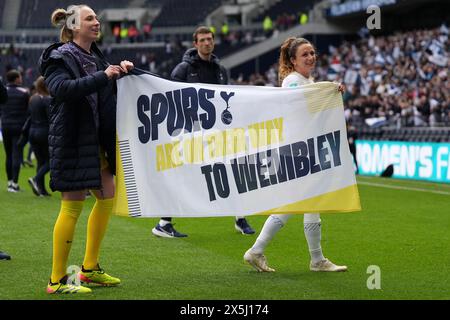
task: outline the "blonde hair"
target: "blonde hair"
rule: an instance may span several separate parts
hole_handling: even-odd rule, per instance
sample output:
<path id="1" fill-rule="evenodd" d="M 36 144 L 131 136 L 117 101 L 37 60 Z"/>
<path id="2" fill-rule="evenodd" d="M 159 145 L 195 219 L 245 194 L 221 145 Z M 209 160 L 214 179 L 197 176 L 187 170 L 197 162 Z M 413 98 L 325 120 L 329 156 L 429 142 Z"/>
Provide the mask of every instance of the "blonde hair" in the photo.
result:
<path id="1" fill-rule="evenodd" d="M 74 37 L 73 30 L 68 26 L 67 21 L 70 18 L 76 18 L 74 14 L 79 14 L 80 9 L 83 7 L 90 7 L 84 4 L 78 5 L 72 5 L 67 8 L 67 10 L 60 8 L 54 10 L 51 16 L 51 22 L 53 26 L 61 28 L 60 37 L 60 41 L 65 43 L 73 40 Z"/>
<path id="2" fill-rule="evenodd" d="M 304 44 L 308 44 L 312 45 L 307 39 L 303 38 L 290 37 L 284 41 L 282 45 L 280 50 L 279 65 L 279 84 L 281 85 L 282 81 L 291 73 L 296 70 L 292 63 L 291 58 L 295 57 L 295 55 L 299 46 Z"/>

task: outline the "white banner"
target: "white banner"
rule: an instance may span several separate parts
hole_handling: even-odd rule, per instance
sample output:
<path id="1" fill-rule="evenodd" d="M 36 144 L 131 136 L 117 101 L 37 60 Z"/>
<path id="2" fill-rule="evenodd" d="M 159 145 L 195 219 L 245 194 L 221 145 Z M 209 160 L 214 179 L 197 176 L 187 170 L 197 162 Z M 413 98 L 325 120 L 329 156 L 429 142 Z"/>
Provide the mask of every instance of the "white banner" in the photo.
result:
<path id="1" fill-rule="evenodd" d="M 116 214 L 137 217 L 188 217 L 237 216 L 278 213 L 335 212 L 344 212 L 361 210 L 352 159 L 348 147 L 342 100 L 335 83 L 322 82 L 295 88 L 283 88 L 197 84 L 173 82 L 149 75 L 127 75 L 118 81 L 117 125 L 118 142 L 117 193 L 114 210 Z"/>

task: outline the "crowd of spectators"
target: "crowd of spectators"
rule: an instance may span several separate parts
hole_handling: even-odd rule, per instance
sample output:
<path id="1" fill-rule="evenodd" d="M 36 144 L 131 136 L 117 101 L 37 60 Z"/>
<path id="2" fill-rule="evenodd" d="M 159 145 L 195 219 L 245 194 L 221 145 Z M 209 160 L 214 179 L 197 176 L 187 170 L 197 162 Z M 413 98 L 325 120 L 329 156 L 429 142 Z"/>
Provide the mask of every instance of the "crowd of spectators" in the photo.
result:
<path id="1" fill-rule="evenodd" d="M 140 43 L 149 41 L 151 38 L 152 25 L 149 23 L 144 24 L 140 29 L 135 24 L 131 23 L 124 22 L 122 23 L 118 23 L 111 26 L 111 31 L 116 43 L 133 43 L 138 42 Z"/>
<path id="2" fill-rule="evenodd" d="M 347 88 L 344 98 L 346 118 L 356 124 L 377 124 L 382 123 L 400 127 L 411 126 L 450 126 L 450 84 L 448 74 L 449 56 L 448 28 L 443 24 L 441 27 L 431 30 L 420 30 L 397 33 L 392 35 L 375 37 L 364 35 L 359 41 L 351 43 L 347 42 L 343 43 L 337 48 L 331 47 L 328 54 L 319 53 L 315 75 L 316 81 L 336 81 L 345 83 Z M 247 79 L 241 76 L 234 80 L 236 84 L 253 84 L 262 82 L 274 86 L 278 85 L 277 65 L 275 64 L 264 75 L 254 74 Z"/>
<path id="3" fill-rule="evenodd" d="M 307 12 L 303 12 L 299 11 L 297 14 L 284 12 L 278 15 L 273 19 L 268 15 L 261 21 L 255 23 L 260 23 L 260 29 L 242 30 L 243 29 L 233 30 L 230 29 L 230 25 L 226 20 L 221 26 L 210 26 L 210 28 L 216 35 L 220 39 L 222 43 L 234 45 L 241 44 L 247 44 L 264 40 L 272 36 L 278 35 L 280 31 L 285 31 L 300 24 L 306 24 L 309 18 Z M 153 27 L 151 23 L 145 23 L 139 28 L 133 23 L 125 21 L 121 23 L 115 23 L 110 26 L 115 43 L 139 43 L 151 41 L 156 41 L 153 32 L 152 34 Z M 233 25 L 237 23 L 230 23 Z"/>

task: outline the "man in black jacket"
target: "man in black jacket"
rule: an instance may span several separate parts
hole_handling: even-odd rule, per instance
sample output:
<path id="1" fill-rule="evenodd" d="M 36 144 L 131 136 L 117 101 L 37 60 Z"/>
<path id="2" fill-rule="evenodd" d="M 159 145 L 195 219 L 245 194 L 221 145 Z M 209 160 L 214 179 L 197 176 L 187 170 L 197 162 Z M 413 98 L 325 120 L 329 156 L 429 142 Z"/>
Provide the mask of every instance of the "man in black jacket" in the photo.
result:
<path id="1" fill-rule="evenodd" d="M 18 183 L 20 169 L 23 158 L 23 148 L 18 145 L 17 142 L 21 134 L 22 128 L 28 117 L 28 108 L 29 94 L 28 90 L 22 87 L 22 75 L 16 70 L 10 70 L 7 74 L 7 90 L 8 98 L 6 103 L 0 104 L 0 108 L 2 125 L 3 144 L 6 156 L 6 169 L 8 181 L 8 192 L 12 192 L 14 193 L 20 191 Z"/>
<path id="2" fill-rule="evenodd" d="M 213 53 L 214 47 L 214 34 L 208 27 L 198 27 L 193 35 L 193 42 L 194 48 L 188 49 L 184 55 L 182 62 L 177 65 L 172 72 L 171 78 L 176 81 L 192 83 L 228 84 L 228 78 L 227 73 L 224 67 L 220 65 L 219 60 Z M 174 229 L 171 222 L 172 218 L 167 217 L 160 219 L 159 223 L 152 229 L 152 233 L 157 236 L 173 238 L 174 237 L 186 237 L 187 235 L 179 232 Z M 252 234 L 255 232 L 244 217 L 236 217 L 235 225 L 235 229 L 243 234 Z"/>
<path id="3" fill-rule="evenodd" d="M 225 84 L 228 84 L 228 78 L 226 69 L 219 64 L 219 59 L 212 53 L 214 49 L 214 35 L 207 27 L 199 27 L 194 34 L 194 46 L 196 47 L 187 50 L 183 57 L 182 62 L 177 65 L 172 72 L 171 78 L 176 81 L 192 83 Z"/>
<path id="4" fill-rule="evenodd" d="M 6 102 L 8 98 L 7 91 L 0 79 L 0 104 L 2 104 Z M 0 260 L 9 260 L 11 259 L 9 255 L 1 251 L 0 252 Z"/>

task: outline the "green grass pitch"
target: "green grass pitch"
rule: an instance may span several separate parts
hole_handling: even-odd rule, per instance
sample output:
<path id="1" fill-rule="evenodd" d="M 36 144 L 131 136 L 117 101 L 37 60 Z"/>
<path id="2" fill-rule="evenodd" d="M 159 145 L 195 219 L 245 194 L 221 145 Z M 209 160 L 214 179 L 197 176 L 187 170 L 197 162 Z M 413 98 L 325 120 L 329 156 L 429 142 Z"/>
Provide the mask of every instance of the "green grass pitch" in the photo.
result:
<path id="1" fill-rule="evenodd" d="M 254 242 L 257 236 L 243 236 L 234 231 L 233 218 L 175 218 L 176 228 L 190 236 L 183 239 L 162 239 L 151 236 L 151 229 L 159 219 L 136 219 L 113 216 L 103 244 L 100 262 L 107 272 L 122 279 L 122 285 L 115 288 L 95 287 L 93 294 L 82 296 L 50 296 L 44 293 L 51 269 L 52 231 L 59 208 L 59 193 L 54 193 L 50 199 L 35 197 L 25 180 L 34 174 L 34 169 L 26 168 L 21 171 L 20 184 L 23 191 L 17 194 L 10 194 L 6 190 L 3 147 L 0 147 L 0 250 L 8 252 L 12 257 L 12 261 L 0 261 L 0 299 L 150 299 L 187 300 L 270 299 L 450 299 L 450 185 L 377 178 L 359 177 L 359 189 L 363 211 L 355 213 L 322 214 L 323 239 L 322 245 L 325 256 L 339 264 L 346 264 L 350 270 L 345 273 L 313 273 L 308 270 L 309 256 L 303 231 L 302 216 L 294 216 L 277 235 L 266 251 L 267 260 L 277 271 L 271 274 L 258 273 L 243 262 L 243 254 Z M 87 218 L 94 200 L 89 199 L 79 220 L 69 261 L 69 265 L 78 265 L 83 261 Z M 368 289 L 367 283 L 372 274 L 367 272 L 370 266 L 379 266 L 381 289 Z M 259 234 L 266 217 L 248 217 L 249 221 Z"/>

